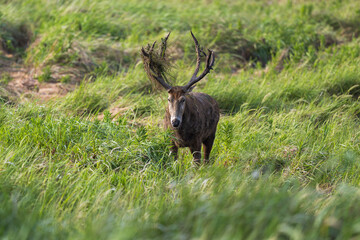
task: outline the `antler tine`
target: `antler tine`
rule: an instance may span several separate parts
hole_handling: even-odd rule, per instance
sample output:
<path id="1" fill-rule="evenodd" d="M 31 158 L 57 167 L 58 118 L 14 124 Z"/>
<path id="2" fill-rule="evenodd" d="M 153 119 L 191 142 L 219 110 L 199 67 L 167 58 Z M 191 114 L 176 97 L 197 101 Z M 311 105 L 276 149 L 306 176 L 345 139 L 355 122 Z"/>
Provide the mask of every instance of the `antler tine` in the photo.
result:
<path id="1" fill-rule="evenodd" d="M 167 41 L 169 37 L 171 32 L 170 31 L 164 39 L 162 39 L 161 51 L 160 55 L 164 60 L 165 56 L 165 52 L 167 47 Z"/>
<path id="2" fill-rule="evenodd" d="M 208 55 L 206 61 L 206 67 L 202 74 L 200 76 L 193 80 L 188 83 L 189 87 L 196 83 L 206 76 L 213 68 L 214 62 L 215 61 L 214 52 L 208 49 L 209 54 Z"/>
<path id="3" fill-rule="evenodd" d="M 197 55 L 197 63 L 195 71 L 191 79 L 188 84 L 185 85 L 185 88 L 188 89 L 193 85 L 199 81 L 207 75 L 213 68 L 212 68 L 214 64 L 215 59 L 214 52 L 208 49 L 209 54 L 207 56 L 206 61 L 206 65 L 205 69 L 202 74 L 198 77 L 196 76 L 199 70 L 200 64 L 200 54 L 202 51 L 200 50 L 198 42 L 192 32 L 191 33 L 195 43 L 195 47 Z"/>
<path id="4" fill-rule="evenodd" d="M 198 73 L 200 65 L 200 50 L 201 52 L 198 41 L 192 32 L 191 30 L 190 32 L 195 44 L 195 48 L 197 56 L 197 61 L 195 70 L 193 76 L 192 75 L 191 81 L 197 78 L 196 77 L 196 76 Z"/>
<path id="5" fill-rule="evenodd" d="M 156 41 L 154 41 L 154 42 L 150 49 L 149 48 L 149 53 L 150 59 L 152 57 L 152 53 L 156 44 Z"/>

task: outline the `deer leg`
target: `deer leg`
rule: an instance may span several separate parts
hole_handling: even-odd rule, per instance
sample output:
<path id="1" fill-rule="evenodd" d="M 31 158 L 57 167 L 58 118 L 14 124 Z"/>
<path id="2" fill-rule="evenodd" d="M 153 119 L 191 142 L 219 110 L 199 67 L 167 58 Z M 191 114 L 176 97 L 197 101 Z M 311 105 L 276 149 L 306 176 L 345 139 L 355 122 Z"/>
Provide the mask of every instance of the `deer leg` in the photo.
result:
<path id="1" fill-rule="evenodd" d="M 190 150 L 193 156 L 194 163 L 198 165 L 201 163 L 201 143 L 198 143 L 194 144 L 194 145 L 190 147 Z"/>
<path id="2" fill-rule="evenodd" d="M 213 144 L 215 138 L 215 134 L 212 134 L 212 135 L 208 137 L 204 142 L 203 140 L 203 146 L 204 158 L 204 162 L 205 164 L 209 163 L 210 152 L 211 152 Z"/>
<path id="3" fill-rule="evenodd" d="M 170 149 L 170 153 L 174 158 L 175 162 L 177 160 L 178 156 L 178 148 L 174 142 L 172 142 L 172 145 Z"/>

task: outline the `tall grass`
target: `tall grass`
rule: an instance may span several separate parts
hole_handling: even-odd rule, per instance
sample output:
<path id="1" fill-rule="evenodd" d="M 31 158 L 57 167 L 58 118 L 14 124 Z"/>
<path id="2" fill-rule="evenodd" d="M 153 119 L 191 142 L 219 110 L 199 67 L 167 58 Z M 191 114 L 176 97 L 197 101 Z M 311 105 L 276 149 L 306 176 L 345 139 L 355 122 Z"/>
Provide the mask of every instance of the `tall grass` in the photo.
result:
<path id="1" fill-rule="evenodd" d="M 1 1 L 0 6 L 0 34 L 1 50 L 0 61 L 13 53 L 29 67 L 50 68 L 54 65 L 79 72 L 78 87 L 64 97 L 41 104 L 34 100 L 10 102 L 5 81 L 0 86 L 0 237 L 6 239 L 263 239 L 358 239 L 360 232 L 359 224 L 360 114 L 359 99 L 360 89 L 359 5 L 357 1 L 323 1 L 314 3 L 310 1 L 195 1 L 157 1 L 29 1 Z M 168 49 L 174 68 L 170 74 L 177 85 L 186 83 L 193 73 L 195 56 L 189 32 L 191 28 L 203 46 L 216 51 L 216 67 L 194 90 L 208 93 L 218 101 L 222 113 L 209 165 L 195 167 L 187 149 L 181 149 L 179 160 L 174 161 L 169 154 L 170 133 L 162 129 L 162 121 L 167 98 L 165 92 L 152 90 L 138 55 L 140 47 L 172 31 Z M 25 45 L 21 45 L 21 34 L 29 36 Z"/>

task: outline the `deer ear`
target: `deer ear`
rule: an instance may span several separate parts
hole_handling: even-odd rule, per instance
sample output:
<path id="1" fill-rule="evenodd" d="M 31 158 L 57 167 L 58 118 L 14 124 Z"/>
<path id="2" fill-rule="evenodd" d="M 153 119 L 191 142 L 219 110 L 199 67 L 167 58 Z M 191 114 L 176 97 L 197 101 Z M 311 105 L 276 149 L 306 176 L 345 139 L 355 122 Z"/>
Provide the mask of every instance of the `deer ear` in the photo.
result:
<path id="1" fill-rule="evenodd" d="M 191 86 L 191 87 L 187 89 L 187 92 L 192 92 L 192 90 L 197 86 L 195 85 Z"/>

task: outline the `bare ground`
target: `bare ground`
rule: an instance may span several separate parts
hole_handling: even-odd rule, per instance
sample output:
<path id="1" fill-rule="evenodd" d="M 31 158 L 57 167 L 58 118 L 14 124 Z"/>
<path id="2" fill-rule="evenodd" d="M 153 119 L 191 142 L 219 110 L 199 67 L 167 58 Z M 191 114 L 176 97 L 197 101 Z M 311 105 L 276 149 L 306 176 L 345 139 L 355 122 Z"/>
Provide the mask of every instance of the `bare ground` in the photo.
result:
<path id="1" fill-rule="evenodd" d="M 33 67 L 29 67 L 22 63 L 17 61 L 15 56 L 11 54 L 4 54 L 1 56 L 0 54 L 0 79 L 7 77 L 10 80 L 5 87 L 5 88 L 14 98 L 22 100 L 29 98 L 33 98 L 38 99 L 41 101 L 46 101 L 53 98 L 61 97 L 65 95 L 70 91 L 74 90 L 75 86 L 78 81 L 75 77 L 75 80 L 68 83 L 63 83 L 55 81 L 63 76 L 63 74 L 54 74 L 54 81 L 50 82 L 38 82 L 37 77 L 41 73 L 41 69 L 37 69 Z"/>

